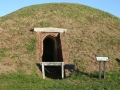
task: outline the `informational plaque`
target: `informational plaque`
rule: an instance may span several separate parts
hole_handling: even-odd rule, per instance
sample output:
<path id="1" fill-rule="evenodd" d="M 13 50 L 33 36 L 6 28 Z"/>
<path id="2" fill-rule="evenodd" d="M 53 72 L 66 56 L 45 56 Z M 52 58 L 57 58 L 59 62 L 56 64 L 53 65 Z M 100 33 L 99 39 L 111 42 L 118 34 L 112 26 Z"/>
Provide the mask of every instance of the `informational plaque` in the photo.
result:
<path id="1" fill-rule="evenodd" d="M 97 61 L 109 61 L 108 57 L 98 56 L 96 58 Z"/>

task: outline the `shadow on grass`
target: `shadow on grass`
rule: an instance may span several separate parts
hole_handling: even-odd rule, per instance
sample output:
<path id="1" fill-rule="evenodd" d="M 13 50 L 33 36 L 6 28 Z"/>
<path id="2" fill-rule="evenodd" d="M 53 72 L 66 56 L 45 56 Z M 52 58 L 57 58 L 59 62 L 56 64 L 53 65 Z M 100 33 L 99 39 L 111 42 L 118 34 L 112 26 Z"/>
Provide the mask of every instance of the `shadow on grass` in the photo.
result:
<path id="1" fill-rule="evenodd" d="M 78 70 L 80 69 L 75 68 L 75 65 L 71 64 L 65 64 L 64 69 L 64 78 L 66 78 L 70 77 L 73 73 L 77 75 L 85 75 L 85 76 L 90 78 L 94 78 L 98 79 L 99 77 L 99 72 L 95 72 L 89 73 Z M 52 74 L 54 75 L 52 76 L 53 75 L 49 75 L 51 76 L 47 75 L 48 78 L 55 79 L 61 79 L 61 72 L 57 72 Z M 42 73 L 42 68 L 40 64 L 38 63 L 36 63 L 37 67 L 38 67 L 40 72 Z M 70 74 L 69 76 L 66 76 L 66 74 L 65 70 L 67 70 L 71 73 Z M 57 73 L 60 75 L 58 78 L 56 74 Z M 47 74 L 50 74 L 46 72 L 44 72 Z M 55 68 L 57 67 L 52 67 Z M 61 70 L 61 69 L 60 68 L 60 70 Z M 103 76 L 102 75 L 102 77 L 103 77 Z"/>
<path id="2" fill-rule="evenodd" d="M 34 32 L 34 29 L 31 29 L 28 31 L 33 32 Z"/>
<path id="3" fill-rule="evenodd" d="M 118 62 L 118 65 L 120 65 L 120 59 L 118 58 L 114 59 Z"/>
<path id="4" fill-rule="evenodd" d="M 86 77 L 99 79 L 99 71 L 92 72 L 88 73 L 90 72 L 86 72 L 82 71 L 75 67 L 75 65 L 73 64 L 69 65 L 71 64 L 66 64 L 65 67 L 65 69 L 69 70 L 71 72 L 71 76 L 73 72 L 74 73 L 77 75 L 85 75 Z M 102 78 L 105 76 L 101 75 L 101 79 Z"/>
<path id="5" fill-rule="evenodd" d="M 82 75 L 86 75 L 84 76 L 91 78 L 99 79 L 99 72 L 93 72 L 89 73 L 81 71 L 78 70 L 78 74 Z M 103 78 L 103 74 L 101 77 Z"/>
<path id="6" fill-rule="evenodd" d="M 74 73 L 77 75 L 85 75 L 85 76 L 90 78 L 94 78 L 98 79 L 99 77 L 99 72 L 95 72 L 89 73 L 78 70 L 80 69 L 75 68 L 75 65 L 71 64 L 67 64 L 65 65 L 65 69 L 66 69 L 70 72 L 72 73 L 68 76 L 69 77 Z M 100 76 L 103 77 L 103 76 L 104 75 Z M 66 78 L 67 78 L 68 77 L 66 77 Z"/>

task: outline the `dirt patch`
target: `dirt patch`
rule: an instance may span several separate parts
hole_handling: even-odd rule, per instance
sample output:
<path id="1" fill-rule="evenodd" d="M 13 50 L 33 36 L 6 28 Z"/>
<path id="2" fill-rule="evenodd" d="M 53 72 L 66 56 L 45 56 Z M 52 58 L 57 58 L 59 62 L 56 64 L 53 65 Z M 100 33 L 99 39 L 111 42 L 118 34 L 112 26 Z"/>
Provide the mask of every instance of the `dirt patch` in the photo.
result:
<path id="1" fill-rule="evenodd" d="M 17 66 L 12 65 L 14 66 L 11 66 L 0 64 L 0 74 L 4 73 L 17 72 L 16 67 Z"/>

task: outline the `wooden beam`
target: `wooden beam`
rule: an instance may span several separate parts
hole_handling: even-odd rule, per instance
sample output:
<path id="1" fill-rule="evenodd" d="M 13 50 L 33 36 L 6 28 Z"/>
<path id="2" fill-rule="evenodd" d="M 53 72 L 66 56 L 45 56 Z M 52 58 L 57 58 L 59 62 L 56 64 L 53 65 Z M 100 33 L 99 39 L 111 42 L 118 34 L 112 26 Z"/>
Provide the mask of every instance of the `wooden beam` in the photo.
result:
<path id="1" fill-rule="evenodd" d="M 37 32 L 55 32 L 64 33 L 68 30 L 67 29 L 59 28 L 47 27 L 49 28 L 34 28 L 34 31 Z"/>

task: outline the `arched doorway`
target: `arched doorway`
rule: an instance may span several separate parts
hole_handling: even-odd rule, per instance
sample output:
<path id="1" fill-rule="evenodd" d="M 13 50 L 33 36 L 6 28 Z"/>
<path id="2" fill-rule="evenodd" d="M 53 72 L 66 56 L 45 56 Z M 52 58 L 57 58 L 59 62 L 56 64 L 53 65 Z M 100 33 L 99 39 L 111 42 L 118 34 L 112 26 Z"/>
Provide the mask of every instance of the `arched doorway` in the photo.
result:
<path id="1" fill-rule="evenodd" d="M 43 55 L 42 62 L 55 62 L 56 60 L 56 56 L 57 58 L 56 53 L 57 53 L 56 50 L 56 41 L 54 37 L 49 35 L 49 36 L 46 37 L 43 42 Z"/>
<path id="2" fill-rule="evenodd" d="M 43 41 L 43 55 L 42 62 L 56 62 L 57 60 L 57 51 L 56 44 L 57 46 L 56 41 L 55 37 L 54 37 L 50 35 L 46 36 L 46 37 Z M 59 66 L 45 66 L 45 76 L 49 77 L 50 78 L 56 79 L 61 77 L 61 67 Z"/>

